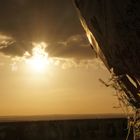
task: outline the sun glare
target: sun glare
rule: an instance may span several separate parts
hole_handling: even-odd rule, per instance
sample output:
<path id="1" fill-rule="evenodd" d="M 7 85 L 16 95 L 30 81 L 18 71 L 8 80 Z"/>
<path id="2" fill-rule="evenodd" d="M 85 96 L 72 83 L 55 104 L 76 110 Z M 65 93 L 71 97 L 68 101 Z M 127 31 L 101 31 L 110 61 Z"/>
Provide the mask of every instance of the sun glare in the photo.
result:
<path id="1" fill-rule="evenodd" d="M 45 52 L 46 44 L 43 42 L 38 44 L 36 43 L 32 44 L 34 45 L 34 48 L 32 50 L 32 56 L 26 61 L 27 63 L 33 71 L 37 72 L 41 72 L 45 70 L 47 66 L 48 62 L 49 64 L 48 58 L 48 54 Z"/>

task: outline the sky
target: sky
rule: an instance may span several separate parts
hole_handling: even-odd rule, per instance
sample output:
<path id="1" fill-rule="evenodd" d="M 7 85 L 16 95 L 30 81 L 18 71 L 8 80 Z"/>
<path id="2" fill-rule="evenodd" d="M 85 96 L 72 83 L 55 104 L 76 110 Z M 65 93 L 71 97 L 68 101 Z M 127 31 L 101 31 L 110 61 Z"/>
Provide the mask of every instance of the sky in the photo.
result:
<path id="1" fill-rule="evenodd" d="M 105 87 L 99 80 L 100 78 L 107 82 L 111 76 L 102 63 L 95 55 L 91 48 L 84 31 L 79 21 L 77 13 L 71 0 L 6 0 L 8 1 L 2 0 L 0 2 L 0 78 L 0 116 L 20 115 L 37 115 L 60 114 L 93 114 L 114 113 L 118 113 L 122 112 L 121 109 L 114 108 L 114 106 L 118 106 L 118 102 L 113 89 Z"/>

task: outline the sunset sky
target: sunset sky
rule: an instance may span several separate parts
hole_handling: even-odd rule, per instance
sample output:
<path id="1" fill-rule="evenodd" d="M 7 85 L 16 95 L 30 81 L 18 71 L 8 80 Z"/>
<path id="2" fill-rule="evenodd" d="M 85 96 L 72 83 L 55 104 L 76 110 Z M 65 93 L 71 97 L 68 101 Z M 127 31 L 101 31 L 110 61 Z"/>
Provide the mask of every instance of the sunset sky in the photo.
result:
<path id="1" fill-rule="evenodd" d="M 100 78 L 107 82 L 110 77 L 109 73 L 99 59 L 98 60 L 90 46 L 71 0 L 0 0 L 0 75 L 0 116 L 15 115 L 36 115 L 59 114 L 86 114 L 109 113 L 120 113 L 122 109 L 116 109 L 112 107 L 118 105 L 118 101 L 114 95 L 115 91 L 110 88 L 105 87 L 98 79 Z"/>

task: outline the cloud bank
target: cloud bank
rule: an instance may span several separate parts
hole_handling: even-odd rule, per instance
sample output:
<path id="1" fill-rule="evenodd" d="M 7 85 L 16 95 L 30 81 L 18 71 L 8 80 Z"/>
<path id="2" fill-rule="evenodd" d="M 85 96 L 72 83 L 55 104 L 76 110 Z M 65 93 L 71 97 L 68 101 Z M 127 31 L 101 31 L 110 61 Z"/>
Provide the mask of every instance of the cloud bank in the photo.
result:
<path id="1" fill-rule="evenodd" d="M 1 0 L 0 3 L 0 52 L 6 55 L 13 56 L 11 57 L 17 56 L 21 57 L 27 52 L 32 55 L 33 42 L 47 42 L 48 46 L 45 51 L 49 54 L 49 57 L 64 58 L 64 59 L 71 58 L 75 60 L 75 61 L 92 59 L 95 55 L 91 49 L 87 39 L 78 19 L 77 14 L 72 3 L 72 1 L 68 0 L 61 0 L 61 2 L 57 0 L 10 0 L 4 1 L 6 0 Z"/>

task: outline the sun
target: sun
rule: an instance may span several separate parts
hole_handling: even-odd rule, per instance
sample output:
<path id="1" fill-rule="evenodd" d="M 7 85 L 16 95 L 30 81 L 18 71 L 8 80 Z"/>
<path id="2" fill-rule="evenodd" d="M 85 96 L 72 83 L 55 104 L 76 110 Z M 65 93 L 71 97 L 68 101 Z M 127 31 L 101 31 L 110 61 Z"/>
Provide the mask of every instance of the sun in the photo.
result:
<path id="1" fill-rule="evenodd" d="M 46 43 L 42 42 L 43 43 L 33 43 L 34 48 L 32 50 L 32 56 L 27 59 L 26 58 L 26 62 L 32 70 L 32 71 L 37 72 L 42 72 L 46 69 L 49 62 L 48 57 L 48 55 L 45 51 L 46 45 L 47 47 Z"/>

